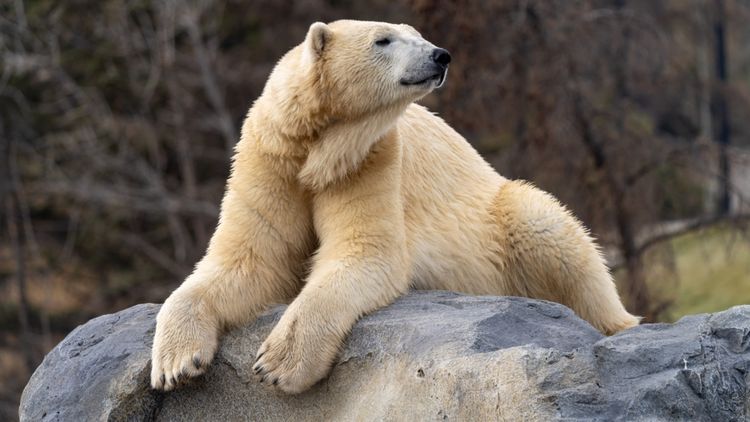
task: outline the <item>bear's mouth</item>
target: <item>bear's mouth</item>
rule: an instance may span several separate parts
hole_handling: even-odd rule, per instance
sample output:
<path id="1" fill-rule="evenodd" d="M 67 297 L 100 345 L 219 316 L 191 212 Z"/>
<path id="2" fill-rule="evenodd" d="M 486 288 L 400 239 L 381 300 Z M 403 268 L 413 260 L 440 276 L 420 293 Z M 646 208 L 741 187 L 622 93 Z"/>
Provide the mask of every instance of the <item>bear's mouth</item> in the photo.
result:
<path id="1" fill-rule="evenodd" d="M 441 87 L 444 83 L 447 72 L 447 68 L 446 70 L 439 72 L 422 79 L 414 81 L 415 80 L 409 80 L 403 79 L 400 81 L 401 85 L 408 86 L 415 86 L 424 85 L 432 82 L 437 81 L 436 87 Z"/>

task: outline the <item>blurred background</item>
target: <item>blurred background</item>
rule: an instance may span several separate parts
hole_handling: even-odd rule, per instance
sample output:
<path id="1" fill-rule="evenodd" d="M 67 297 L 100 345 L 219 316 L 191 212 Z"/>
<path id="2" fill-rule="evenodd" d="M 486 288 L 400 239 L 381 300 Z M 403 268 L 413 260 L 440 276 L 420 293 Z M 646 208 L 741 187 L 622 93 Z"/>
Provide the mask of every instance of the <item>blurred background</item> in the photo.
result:
<path id="1" fill-rule="evenodd" d="M 620 292 L 629 309 L 650 322 L 673 321 L 688 313 L 711 312 L 750 300 L 750 0 L 502 0 L 488 1 L 384 0 L 362 2 L 339 0 L 264 1 L 172 0 L 0 0 L 0 381 L 0 420 L 15 420 L 21 389 L 44 355 L 73 328 L 91 318 L 142 302 L 161 302 L 179 284 L 201 256 L 216 223 L 232 150 L 243 118 L 279 57 L 302 40 L 311 22 L 350 18 L 412 24 L 430 41 L 451 51 L 453 61 L 446 86 L 422 101 L 462 133 L 503 176 L 528 179 L 561 199 L 592 229 L 616 275 Z"/>

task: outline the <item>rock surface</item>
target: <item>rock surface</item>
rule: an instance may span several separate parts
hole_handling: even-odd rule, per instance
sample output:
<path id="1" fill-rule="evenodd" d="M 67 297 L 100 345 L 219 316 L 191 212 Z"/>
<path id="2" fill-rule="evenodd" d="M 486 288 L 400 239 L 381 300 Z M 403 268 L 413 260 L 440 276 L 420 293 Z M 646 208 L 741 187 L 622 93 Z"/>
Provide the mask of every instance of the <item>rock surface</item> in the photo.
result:
<path id="1" fill-rule="evenodd" d="M 47 356 L 25 388 L 20 409 L 21 421 L 170 420 L 537 420 L 747 420 L 750 413 L 750 306 L 740 306 L 720 313 L 689 316 L 676 323 L 643 325 L 606 339 L 563 305 L 513 297 L 474 297 L 445 292 L 414 292 L 388 307 L 362 319 L 354 329 L 341 356 L 330 377 L 299 396 L 286 396 L 262 387 L 253 379 L 251 369 L 257 348 L 283 312 L 284 307 L 275 308 L 252 324 L 229 333 L 208 373 L 177 392 L 162 394 L 148 389 L 150 350 L 158 305 L 139 305 L 118 313 L 99 317 L 76 329 Z"/>

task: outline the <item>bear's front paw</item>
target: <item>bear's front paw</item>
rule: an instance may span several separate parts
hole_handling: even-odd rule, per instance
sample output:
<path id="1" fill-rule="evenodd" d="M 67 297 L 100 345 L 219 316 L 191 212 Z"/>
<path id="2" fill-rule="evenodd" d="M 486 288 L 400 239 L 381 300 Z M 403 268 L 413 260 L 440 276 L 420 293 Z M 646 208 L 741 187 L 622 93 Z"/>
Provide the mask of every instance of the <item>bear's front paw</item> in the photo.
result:
<path id="1" fill-rule="evenodd" d="M 275 386 L 286 393 L 295 394 L 305 391 L 326 376 L 337 356 L 342 340 L 340 336 L 335 335 L 331 327 L 317 326 L 308 321 L 320 320 L 315 318 L 300 318 L 298 313 L 288 310 L 259 349 L 253 370 L 263 384 Z"/>
<path id="2" fill-rule="evenodd" d="M 157 317 L 157 322 L 152 353 L 151 386 L 158 390 L 170 391 L 183 382 L 204 373 L 211 361 L 216 351 L 218 343 L 218 327 L 208 317 L 200 312 L 201 307 L 185 299 L 170 298 L 164 304 Z"/>

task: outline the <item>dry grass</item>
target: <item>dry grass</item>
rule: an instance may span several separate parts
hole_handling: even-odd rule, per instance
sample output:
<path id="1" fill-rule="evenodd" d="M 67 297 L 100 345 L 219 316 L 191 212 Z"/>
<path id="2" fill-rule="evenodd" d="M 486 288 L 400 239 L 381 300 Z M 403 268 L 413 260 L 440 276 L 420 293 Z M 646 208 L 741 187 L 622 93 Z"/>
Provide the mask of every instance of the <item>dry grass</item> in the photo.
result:
<path id="1" fill-rule="evenodd" d="M 671 322 L 690 314 L 715 312 L 727 309 L 735 305 L 750 304 L 750 239 L 747 233 L 725 226 L 718 226 L 681 236 L 651 248 L 646 255 L 646 260 L 648 283 L 654 296 L 671 300 L 672 304 L 662 316 L 662 320 Z"/>
<path id="2" fill-rule="evenodd" d="M 679 277 L 676 300 L 670 311 L 670 316 L 673 320 L 688 314 L 720 311 L 736 305 L 750 303 L 750 241 L 745 234 L 725 228 L 714 228 L 703 232 L 684 236 L 673 241 L 673 246 L 676 253 L 676 267 Z"/>

